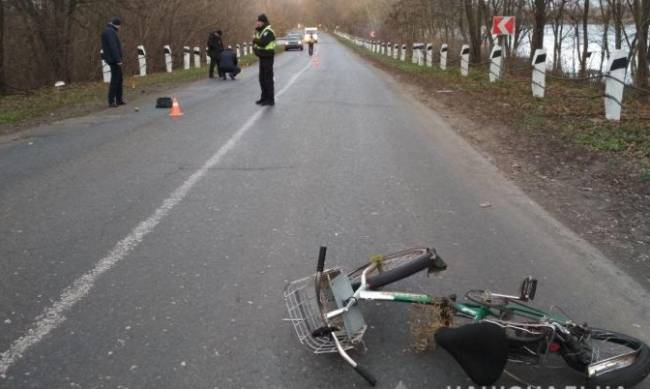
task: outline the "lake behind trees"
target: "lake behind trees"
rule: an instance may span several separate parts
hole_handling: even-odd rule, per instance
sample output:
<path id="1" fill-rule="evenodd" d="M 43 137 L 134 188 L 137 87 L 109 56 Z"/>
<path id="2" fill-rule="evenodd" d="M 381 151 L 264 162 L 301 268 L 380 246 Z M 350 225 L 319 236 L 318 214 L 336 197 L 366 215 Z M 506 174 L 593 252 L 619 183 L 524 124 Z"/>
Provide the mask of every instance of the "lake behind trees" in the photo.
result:
<path id="1" fill-rule="evenodd" d="M 578 73 L 580 66 L 579 60 L 583 47 L 582 26 L 580 29 L 579 42 L 576 41 L 576 36 L 575 29 L 570 25 L 566 25 L 563 34 L 561 57 L 559 59 L 562 71 L 569 73 Z M 588 26 L 588 50 L 592 53 L 587 63 L 588 69 L 593 70 L 607 71 L 608 63 L 608 59 L 604 51 L 603 44 L 603 38 L 604 26 L 600 24 L 592 24 Z M 551 26 L 545 26 L 544 47 L 547 52 L 547 65 L 550 70 L 553 66 L 553 53 L 555 45 L 554 40 L 553 30 Z M 527 58 L 530 54 L 530 39 L 531 34 L 525 34 L 517 51 L 517 56 Z M 610 52 L 615 49 L 615 44 L 614 29 L 610 27 L 608 35 L 608 43 Z M 630 42 L 634 39 L 636 32 L 635 26 L 630 25 L 625 28 Z M 630 48 L 624 36 L 623 39 L 622 48 L 629 52 Z"/>

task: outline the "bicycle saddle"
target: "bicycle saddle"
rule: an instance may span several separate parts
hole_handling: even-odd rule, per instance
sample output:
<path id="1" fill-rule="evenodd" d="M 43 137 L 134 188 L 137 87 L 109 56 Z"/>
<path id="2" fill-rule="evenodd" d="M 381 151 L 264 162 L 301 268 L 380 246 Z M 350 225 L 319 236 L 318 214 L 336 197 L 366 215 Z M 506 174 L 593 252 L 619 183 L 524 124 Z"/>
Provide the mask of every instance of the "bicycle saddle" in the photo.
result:
<path id="1" fill-rule="evenodd" d="M 499 379 L 506 365 L 508 353 L 508 348 L 505 330 L 496 324 L 488 323 L 474 323 L 455 328 L 443 328 L 435 334 L 435 342 L 449 352 L 460 365 L 466 373 L 476 384 L 485 386 L 494 384 Z"/>

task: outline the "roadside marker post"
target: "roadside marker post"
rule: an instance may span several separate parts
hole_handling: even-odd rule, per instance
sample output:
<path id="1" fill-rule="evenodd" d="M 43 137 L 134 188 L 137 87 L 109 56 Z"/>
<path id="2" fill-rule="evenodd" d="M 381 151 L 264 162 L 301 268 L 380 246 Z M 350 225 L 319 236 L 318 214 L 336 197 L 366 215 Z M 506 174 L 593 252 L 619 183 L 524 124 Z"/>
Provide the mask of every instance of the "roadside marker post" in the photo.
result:
<path id="1" fill-rule="evenodd" d="M 393 53 L 393 57 L 396 61 L 398 59 L 399 55 L 399 46 L 396 42 L 396 44 L 394 44 Z"/>
<path id="2" fill-rule="evenodd" d="M 440 49 L 440 67 L 443 71 L 447 69 L 448 51 L 448 46 L 446 43 L 442 45 Z"/>
<path id="3" fill-rule="evenodd" d="M 173 70 L 173 64 L 172 53 L 170 45 L 165 45 L 163 50 L 164 52 L 165 67 L 167 73 L 171 73 Z"/>
<path id="4" fill-rule="evenodd" d="M 194 64 L 195 68 L 200 68 L 201 66 L 201 55 L 200 48 L 198 47 L 194 47 L 193 51 L 194 53 Z"/>
<path id="5" fill-rule="evenodd" d="M 406 44 L 402 44 L 401 51 L 401 56 L 400 60 L 403 62 L 407 61 L 406 60 L 406 52 L 407 48 Z"/>
<path id="6" fill-rule="evenodd" d="M 433 44 L 429 43 L 426 46 L 426 61 L 427 67 L 430 67 L 430 69 L 433 65 Z"/>
<path id="7" fill-rule="evenodd" d="M 463 45 L 461 49 L 461 56 L 460 61 L 461 75 L 465 77 L 469 76 L 469 70 L 470 50 L 470 46 L 468 45 Z"/>
<path id="8" fill-rule="evenodd" d="M 490 57 L 489 76 L 490 82 L 494 83 L 495 82 L 501 79 L 502 73 L 503 55 L 503 51 L 501 45 L 495 44 L 491 52 Z"/>
<path id="9" fill-rule="evenodd" d="M 546 65 L 547 55 L 545 49 L 537 49 L 533 57 L 532 66 L 533 66 L 532 75 L 531 87 L 533 96 L 537 98 L 544 98 L 545 94 L 546 82 Z"/>
<path id="10" fill-rule="evenodd" d="M 102 67 L 101 67 L 103 78 L 103 82 L 106 83 L 110 83 L 111 75 L 111 71 L 110 67 L 105 61 L 103 58 L 103 50 L 100 50 L 100 55 Z"/>
<path id="11" fill-rule="evenodd" d="M 184 70 L 188 70 L 190 69 L 191 61 L 190 62 L 191 56 L 190 58 L 191 52 L 190 47 L 186 46 L 184 46 L 183 51 L 183 60 Z"/>
<path id="12" fill-rule="evenodd" d="M 140 44 L 137 48 L 138 52 L 139 74 L 142 77 L 146 76 L 147 72 L 146 56 L 146 52 L 144 46 Z"/>
<path id="13" fill-rule="evenodd" d="M 604 101 L 605 107 L 605 112 L 607 120 L 616 121 L 620 121 L 622 110 L 623 95 L 628 64 L 627 50 L 613 50 L 609 65 L 609 71 L 606 77 Z"/>

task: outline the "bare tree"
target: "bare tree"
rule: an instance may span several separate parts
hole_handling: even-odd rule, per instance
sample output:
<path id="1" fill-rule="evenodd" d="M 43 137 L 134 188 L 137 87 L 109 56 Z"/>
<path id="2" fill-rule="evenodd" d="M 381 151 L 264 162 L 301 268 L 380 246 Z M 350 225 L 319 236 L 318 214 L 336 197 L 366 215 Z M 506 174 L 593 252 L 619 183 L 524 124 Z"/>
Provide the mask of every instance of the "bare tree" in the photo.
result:
<path id="1" fill-rule="evenodd" d="M 477 63 L 481 62 L 481 46 L 482 42 L 481 25 L 486 6 L 483 0 L 464 0 L 464 9 L 466 16 L 468 33 L 470 42 L 471 52 L 471 60 L 473 63 Z"/>
<path id="2" fill-rule="evenodd" d="M 627 3 L 631 10 L 636 28 L 637 33 L 636 34 L 637 70 L 635 77 L 635 83 L 641 87 L 648 87 L 649 83 L 648 77 L 650 72 L 648 68 L 649 56 L 648 43 L 648 31 L 650 27 L 650 0 L 627 0 Z"/>
<path id="3" fill-rule="evenodd" d="M 546 9 L 547 4 L 549 0 L 533 0 L 531 5 L 533 9 L 534 19 L 534 23 L 533 32 L 531 40 L 531 51 L 530 58 L 532 58 L 536 49 L 540 49 L 544 47 L 544 38 L 547 14 Z"/>
<path id="4" fill-rule="evenodd" d="M 4 18 L 5 20 L 4 13 L 4 0 L 0 0 L 0 93 L 5 93 L 6 91 L 5 71 L 4 64 L 4 54 L 5 50 L 4 45 Z"/>

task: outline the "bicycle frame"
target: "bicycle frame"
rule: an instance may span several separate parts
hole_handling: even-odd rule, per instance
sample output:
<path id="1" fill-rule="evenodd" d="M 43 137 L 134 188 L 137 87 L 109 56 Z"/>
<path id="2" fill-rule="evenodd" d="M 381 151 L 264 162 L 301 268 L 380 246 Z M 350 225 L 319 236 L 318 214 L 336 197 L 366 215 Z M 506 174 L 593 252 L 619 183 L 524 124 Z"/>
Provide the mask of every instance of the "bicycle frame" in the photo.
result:
<path id="1" fill-rule="evenodd" d="M 494 294 L 496 296 L 504 297 L 508 298 L 509 303 L 503 307 L 493 308 L 477 303 L 454 303 L 453 307 L 456 313 L 470 318 L 477 322 L 490 317 L 498 317 L 498 313 L 506 311 L 536 321 L 547 321 L 559 324 L 565 326 L 571 323 L 570 319 L 562 315 L 548 312 L 542 310 L 520 302 L 516 302 L 517 296 L 500 295 Z M 375 270 L 377 265 L 373 264 L 364 270 L 361 277 L 361 285 L 350 299 L 345 307 L 325 314 L 326 318 L 330 319 L 345 313 L 349 310 L 349 308 L 361 300 L 382 301 L 391 301 L 416 304 L 432 304 L 438 300 L 431 295 L 394 291 L 373 291 L 368 289 L 367 281 L 367 274 Z"/>

